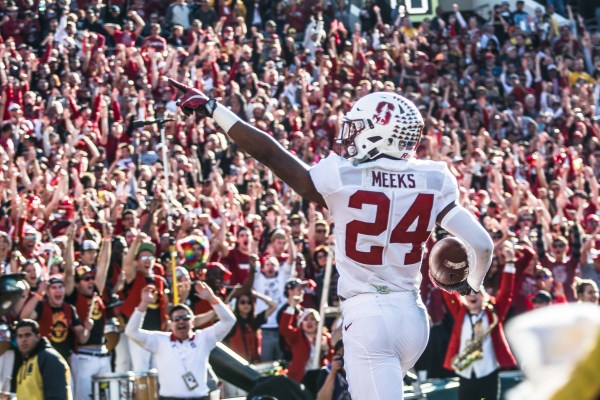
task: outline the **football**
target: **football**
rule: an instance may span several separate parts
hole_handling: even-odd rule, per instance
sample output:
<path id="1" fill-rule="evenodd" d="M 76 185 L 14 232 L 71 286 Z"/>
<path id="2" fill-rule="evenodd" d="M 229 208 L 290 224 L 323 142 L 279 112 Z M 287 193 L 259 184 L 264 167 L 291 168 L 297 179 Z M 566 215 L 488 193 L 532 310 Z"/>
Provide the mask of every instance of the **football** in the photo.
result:
<path id="1" fill-rule="evenodd" d="M 437 242 L 430 251 L 429 260 L 429 272 L 432 279 L 437 283 L 444 285 L 454 285 L 459 283 L 466 279 L 468 275 L 468 262 L 467 249 L 464 243 L 455 237 L 447 237 Z"/>

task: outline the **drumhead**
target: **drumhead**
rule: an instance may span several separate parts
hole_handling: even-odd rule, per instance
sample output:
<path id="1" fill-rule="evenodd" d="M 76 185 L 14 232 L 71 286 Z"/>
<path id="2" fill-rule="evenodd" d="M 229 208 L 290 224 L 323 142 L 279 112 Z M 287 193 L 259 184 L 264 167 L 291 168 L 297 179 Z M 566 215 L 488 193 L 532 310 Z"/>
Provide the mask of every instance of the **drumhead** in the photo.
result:
<path id="1" fill-rule="evenodd" d="M 125 380 L 134 380 L 136 375 L 132 372 L 124 372 L 122 373 L 102 373 L 93 375 L 93 380 L 118 380 L 116 381 Z"/>
<path id="2" fill-rule="evenodd" d="M 145 377 L 154 377 L 158 375 L 158 373 L 157 369 L 151 369 L 147 371 L 137 371 L 133 372 L 136 378 Z"/>

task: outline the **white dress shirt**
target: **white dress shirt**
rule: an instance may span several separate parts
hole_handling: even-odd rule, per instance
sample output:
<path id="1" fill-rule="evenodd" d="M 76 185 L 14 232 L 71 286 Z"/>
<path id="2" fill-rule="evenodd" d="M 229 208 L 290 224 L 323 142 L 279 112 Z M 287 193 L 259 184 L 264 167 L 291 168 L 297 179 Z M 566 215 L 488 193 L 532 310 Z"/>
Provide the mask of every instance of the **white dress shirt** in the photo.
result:
<path id="1" fill-rule="evenodd" d="M 141 329 L 146 312 L 141 312 L 136 308 L 129 321 L 125 331 L 127 336 L 152 353 L 156 359 L 160 389 L 158 395 L 168 397 L 201 397 L 209 394 L 209 389 L 207 385 L 207 367 L 209 355 L 217 342 L 222 340 L 233 327 L 236 320 L 234 315 L 221 301 L 213 307 L 220 321 L 205 329 L 197 330 L 192 337 L 181 342 L 169 332 L 148 331 Z M 190 390 L 184 379 L 184 375 L 192 373 L 198 386 Z"/>

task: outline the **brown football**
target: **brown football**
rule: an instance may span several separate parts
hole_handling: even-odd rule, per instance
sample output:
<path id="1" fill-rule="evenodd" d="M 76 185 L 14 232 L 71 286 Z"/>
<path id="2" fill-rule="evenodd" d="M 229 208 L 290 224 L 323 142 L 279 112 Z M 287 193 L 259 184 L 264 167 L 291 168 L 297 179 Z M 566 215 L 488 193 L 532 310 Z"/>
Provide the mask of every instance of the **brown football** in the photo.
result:
<path id="1" fill-rule="evenodd" d="M 430 251 L 429 260 L 429 269 L 431 277 L 438 283 L 445 285 L 453 285 L 461 282 L 467 278 L 468 274 L 468 262 L 467 249 L 464 243 L 455 237 L 447 237 L 437 242 Z"/>

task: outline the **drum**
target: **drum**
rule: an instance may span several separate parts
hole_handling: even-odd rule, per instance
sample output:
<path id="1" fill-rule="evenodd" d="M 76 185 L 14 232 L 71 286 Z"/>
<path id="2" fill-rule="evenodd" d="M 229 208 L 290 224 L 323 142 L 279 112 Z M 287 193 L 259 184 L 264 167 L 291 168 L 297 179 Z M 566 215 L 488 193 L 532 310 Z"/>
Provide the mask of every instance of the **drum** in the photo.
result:
<path id="1" fill-rule="evenodd" d="M 144 372 L 135 372 L 134 393 L 134 400 L 158 400 L 158 374 L 156 369 L 152 369 Z"/>
<path id="2" fill-rule="evenodd" d="M 120 324 L 117 318 L 108 318 L 106 322 L 104 329 L 104 334 L 106 345 L 108 351 L 112 351 L 117 345 L 119 341 L 120 337 Z"/>
<path id="3" fill-rule="evenodd" d="M 133 400 L 135 375 L 131 372 L 127 372 L 125 373 L 111 373 L 97 374 L 93 376 L 93 400 Z"/>

